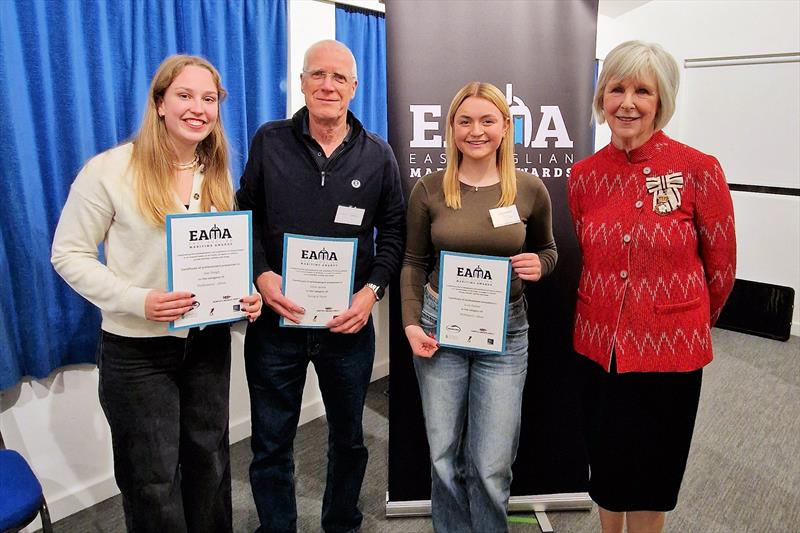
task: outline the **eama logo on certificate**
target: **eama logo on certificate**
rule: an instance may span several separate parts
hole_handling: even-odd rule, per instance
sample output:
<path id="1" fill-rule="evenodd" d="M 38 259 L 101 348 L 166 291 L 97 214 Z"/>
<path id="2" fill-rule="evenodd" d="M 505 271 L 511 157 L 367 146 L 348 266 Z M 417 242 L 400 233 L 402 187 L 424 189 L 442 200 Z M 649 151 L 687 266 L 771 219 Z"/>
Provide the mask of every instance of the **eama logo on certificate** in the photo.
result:
<path id="1" fill-rule="evenodd" d="M 334 262 L 338 261 L 337 255 L 335 251 L 328 252 L 324 247 L 320 250 L 315 250 L 301 249 L 301 259 L 307 260 L 330 261 Z"/>
<path id="2" fill-rule="evenodd" d="M 231 231 L 227 228 L 219 228 L 215 223 L 209 230 L 201 229 L 198 230 L 194 229 L 189 231 L 189 241 L 193 242 L 198 241 L 220 240 L 225 239 L 232 239 Z"/>
<path id="3" fill-rule="evenodd" d="M 467 267 L 463 267 L 459 266 L 457 269 L 457 276 L 459 277 L 481 279 L 488 280 L 492 280 L 491 271 L 487 270 L 483 270 L 480 266 L 475 266 L 477 267 L 471 269 Z"/>

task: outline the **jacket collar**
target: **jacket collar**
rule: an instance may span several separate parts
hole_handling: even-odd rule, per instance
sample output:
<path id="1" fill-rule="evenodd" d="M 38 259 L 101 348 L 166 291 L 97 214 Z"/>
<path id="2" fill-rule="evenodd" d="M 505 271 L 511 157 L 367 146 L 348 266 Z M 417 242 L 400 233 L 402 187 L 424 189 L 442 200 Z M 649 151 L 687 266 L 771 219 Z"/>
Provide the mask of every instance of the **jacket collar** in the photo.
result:
<path id="1" fill-rule="evenodd" d="M 620 163 L 642 163 L 654 158 L 665 150 L 671 140 L 661 129 L 652 135 L 643 145 L 627 153 L 623 150 L 617 148 L 610 142 L 605 149 L 606 154 L 614 161 Z"/>

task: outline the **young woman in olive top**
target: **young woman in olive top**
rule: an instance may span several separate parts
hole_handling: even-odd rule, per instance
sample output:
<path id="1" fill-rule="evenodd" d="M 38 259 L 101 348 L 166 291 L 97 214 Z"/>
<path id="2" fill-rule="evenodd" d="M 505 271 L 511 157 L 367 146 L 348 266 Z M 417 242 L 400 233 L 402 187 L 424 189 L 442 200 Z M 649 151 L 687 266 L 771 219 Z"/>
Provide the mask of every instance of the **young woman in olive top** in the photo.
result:
<path id="1" fill-rule="evenodd" d="M 536 282 L 555 268 L 557 254 L 552 232 L 550 198 L 541 179 L 514 169 L 513 134 L 508 105 L 499 89 L 489 83 L 471 82 L 460 90 L 451 103 L 447 121 L 447 170 L 426 176 L 417 182 L 408 201 L 407 244 L 401 276 L 402 309 L 405 331 L 415 356 L 414 364 L 420 389 L 432 464 L 432 519 L 436 532 L 507 531 L 506 514 L 513 463 L 519 436 L 521 402 L 527 369 L 528 333 L 523 281 Z M 438 302 L 439 255 L 442 250 L 458 252 L 509 257 L 512 265 L 506 349 L 502 354 L 439 347 L 434 339 Z M 495 228 L 489 211 L 500 206 L 517 211 L 519 222 Z"/>

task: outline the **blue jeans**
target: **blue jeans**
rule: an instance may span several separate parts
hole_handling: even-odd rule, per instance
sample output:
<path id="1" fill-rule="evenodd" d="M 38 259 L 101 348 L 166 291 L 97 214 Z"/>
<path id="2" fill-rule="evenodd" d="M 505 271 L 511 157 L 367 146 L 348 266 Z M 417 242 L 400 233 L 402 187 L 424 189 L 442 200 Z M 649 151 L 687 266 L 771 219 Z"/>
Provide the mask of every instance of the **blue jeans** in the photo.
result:
<path id="1" fill-rule="evenodd" d="M 508 532 L 506 514 L 512 476 L 511 468 L 516 455 L 519 436 L 522 395 L 527 372 L 528 327 L 524 297 L 509 305 L 506 352 L 498 354 L 440 347 L 432 358 L 413 357 L 419 385 L 430 451 L 432 484 L 431 497 L 433 527 L 439 533 L 487 532 Z M 426 289 L 420 325 L 427 332 L 435 332 L 438 302 Z"/>
<path id="2" fill-rule="evenodd" d="M 358 531 L 363 516 L 357 506 L 369 454 L 363 442 L 362 415 L 374 360 L 375 338 L 372 319 L 357 334 L 339 334 L 320 329 L 279 328 L 274 317 L 267 316 L 249 326 L 245 341 L 245 359 L 252 414 L 252 444 L 253 458 L 250 468 L 251 487 L 261 525 L 258 532 L 293 532 L 297 530 L 297 516 L 294 485 L 293 445 L 301 408 L 302 394 L 309 362 L 313 363 L 318 378 L 329 426 L 327 480 L 323 499 L 321 525 L 326 533 Z"/>
<path id="3" fill-rule="evenodd" d="M 167 336 L 143 338 L 125 337 L 102 332 L 99 357 L 99 399 L 111 429 L 115 478 L 122 494 L 127 530 L 132 533 L 157 531 L 218 533 L 232 531 L 231 482 L 228 433 L 230 368 L 230 329 L 228 323 L 191 330 L 187 339 Z"/>

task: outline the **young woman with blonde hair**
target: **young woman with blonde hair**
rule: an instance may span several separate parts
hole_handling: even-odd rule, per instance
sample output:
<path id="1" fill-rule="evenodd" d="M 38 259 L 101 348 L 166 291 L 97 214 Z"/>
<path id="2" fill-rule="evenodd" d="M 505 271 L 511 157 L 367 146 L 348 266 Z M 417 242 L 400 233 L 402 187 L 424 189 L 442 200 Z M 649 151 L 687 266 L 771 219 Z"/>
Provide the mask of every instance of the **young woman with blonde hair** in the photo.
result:
<path id="1" fill-rule="evenodd" d="M 401 276 L 402 314 L 406 334 L 412 348 L 430 448 L 432 484 L 431 496 L 433 525 L 436 532 L 507 531 L 506 515 L 511 479 L 511 468 L 518 444 L 522 393 L 527 372 L 528 336 L 524 282 L 536 282 L 554 269 L 558 255 L 552 233 L 550 198 L 541 179 L 514 169 L 513 130 L 508 106 L 502 93 L 490 83 L 472 82 L 463 87 L 452 100 L 447 119 L 447 169 L 421 178 L 411 192 L 408 208 L 407 245 Z M 433 337 L 437 322 L 439 261 L 440 251 L 448 251 L 510 257 L 512 269 L 505 352 L 499 354 L 439 347 Z M 495 227 L 488 211 L 500 207 L 512 208 L 518 215 L 518 222 Z"/>
<path id="2" fill-rule="evenodd" d="M 98 356 L 100 401 L 111 428 L 115 476 L 122 494 L 127 526 L 130 531 L 231 531 L 231 487 L 228 448 L 228 403 L 230 364 L 230 328 L 227 323 L 170 332 L 166 325 L 192 308 L 193 294 L 186 292 L 167 292 L 165 218 L 168 213 L 222 211 L 233 208 L 234 200 L 228 165 L 226 141 L 218 109 L 225 95 L 217 70 L 202 57 L 175 55 L 163 61 L 151 82 L 143 123 L 133 141 L 114 147 L 89 160 L 73 182 L 54 237 L 51 263 L 72 288 L 102 310 L 102 332 Z M 252 322 L 261 314 L 261 298 L 256 294 L 242 296 L 243 308 Z M 99 262 L 97 246 L 102 243 L 106 262 Z"/>

